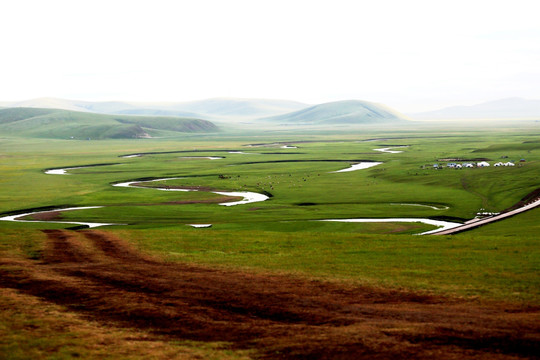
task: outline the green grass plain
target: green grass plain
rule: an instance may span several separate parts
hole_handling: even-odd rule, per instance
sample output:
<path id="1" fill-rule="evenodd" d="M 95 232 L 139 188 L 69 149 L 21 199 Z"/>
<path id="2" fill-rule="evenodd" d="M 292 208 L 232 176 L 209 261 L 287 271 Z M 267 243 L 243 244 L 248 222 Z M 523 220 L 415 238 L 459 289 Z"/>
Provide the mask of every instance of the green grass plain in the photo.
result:
<path id="1" fill-rule="evenodd" d="M 350 134 L 330 134 L 243 136 L 232 134 L 210 135 L 192 135 L 181 138 L 88 141 L 52 140 L 6 137 L 0 139 L 0 212 L 4 214 L 42 207 L 83 206 L 105 206 L 99 209 L 64 212 L 61 217 L 67 221 L 113 222 L 127 225 L 102 228 L 132 242 L 140 248 L 169 260 L 248 268 L 252 270 L 286 272 L 338 281 L 426 290 L 439 293 L 539 303 L 538 209 L 500 222 L 455 236 L 423 236 L 411 235 L 434 228 L 420 223 L 332 223 L 312 221 L 329 218 L 390 217 L 440 218 L 461 221 L 473 218 L 480 209 L 497 212 L 509 207 L 540 186 L 540 148 L 537 129 L 532 125 L 530 129 L 468 130 L 442 133 L 433 129 L 401 132 L 361 132 Z M 110 184 L 129 180 L 180 177 L 154 186 L 200 186 L 214 190 L 267 192 L 273 195 L 268 201 L 229 207 L 206 202 L 222 197 L 208 192 L 168 192 L 151 189 L 117 188 Z M 39 229 L 70 227 L 60 223 L 24 223 L 0 222 L 0 250 L 4 252 L 38 256 L 44 236 Z M 515 167 L 433 170 L 432 165 L 446 158 L 477 159 L 527 161 Z M 360 160 L 381 161 L 381 165 L 353 172 L 332 173 Z M 92 164 L 116 164 L 69 170 L 70 175 L 45 175 L 44 169 L 82 166 Z M 372 150 L 393 145 L 409 145 L 397 155 Z M 275 145 L 249 147 L 245 144 L 272 144 L 277 141 L 289 142 L 298 148 L 285 149 Z M 185 156 L 223 156 L 220 160 L 184 159 Z M 193 229 L 185 224 L 210 223 L 214 226 L 208 229 Z M 134 158 L 120 158 L 121 154 L 154 153 Z M 227 151 L 241 151 L 248 154 L 234 154 Z"/>

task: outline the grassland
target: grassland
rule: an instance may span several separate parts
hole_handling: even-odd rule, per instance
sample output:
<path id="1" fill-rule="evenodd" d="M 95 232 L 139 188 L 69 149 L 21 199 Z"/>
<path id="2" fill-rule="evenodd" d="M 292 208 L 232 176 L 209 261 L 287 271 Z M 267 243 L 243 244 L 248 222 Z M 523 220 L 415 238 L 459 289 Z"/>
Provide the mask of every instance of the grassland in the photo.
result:
<path id="1" fill-rule="evenodd" d="M 419 217 L 462 221 L 473 218 L 480 209 L 497 212 L 512 206 L 540 186 L 540 149 L 534 128 L 510 131 L 438 133 L 426 130 L 406 134 L 382 133 L 327 135 L 247 137 L 227 134 L 219 136 L 202 135 L 183 138 L 89 141 L 0 138 L 0 215 L 34 208 L 70 206 L 105 206 L 99 209 L 63 212 L 57 220 L 126 223 L 102 229 L 127 241 L 137 248 L 165 261 L 195 264 L 260 273 L 292 274 L 346 284 L 405 289 L 451 296 L 476 297 L 488 301 L 507 301 L 536 305 L 540 304 L 539 255 L 537 240 L 539 210 L 533 210 L 503 221 L 454 236 L 423 236 L 411 235 L 433 228 L 420 223 L 354 224 L 318 222 L 313 220 L 333 218 L 356 218 Z M 41 259 L 46 238 L 40 230 L 69 228 L 67 224 L 0 222 L 0 253 L 4 258 Z M 205 190 L 266 192 L 272 196 L 265 202 L 229 207 L 216 204 L 222 196 L 208 192 L 177 192 L 112 187 L 114 183 L 138 179 L 171 178 L 180 179 L 151 183 L 155 186 L 200 187 Z M 445 163 L 439 159 L 489 159 L 492 163 L 503 159 L 517 161 L 514 168 L 433 169 L 432 165 Z M 218 345 L 180 344 L 172 350 L 169 343 L 155 343 L 162 353 L 203 351 L 204 356 L 243 358 L 247 353 L 222 353 Z M 23 344 L 33 332 L 7 325 L 2 329 L 8 340 L 2 345 L 5 352 L 15 343 Z M 346 173 L 333 173 L 361 160 L 384 162 L 373 168 Z M 92 164 L 115 164 L 69 170 L 70 175 L 46 175 L 43 169 L 85 166 Z M 53 320 L 22 312 L 25 322 L 39 321 L 38 328 L 48 327 Z M 380 153 L 372 149 L 407 144 L 399 154 Z M 5 293 L 1 304 L 7 308 L 22 294 Z M 185 224 L 212 223 L 212 229 L 194 229 Z M 8 325 L 17 319 L 16 313 L 4 312 L 4 320 Z M 192 156 L 221 156 L 219 160 L 184 158 Z M 297 147 L 284 149 L 275 141 L 284 141 Z M 26 344 L 34 350 L 42 345 L 48 352 L 48 345 Z M 86 349 L 82 356 L 95 356 L 96 352 Z M 122 358 L 122 348 L 110 357 Z M 74 339 L 74 352 L 83 351 Z M 133 158 L 121 158 L 127 154 L 143 154 Z M 253 143 L 268 145 L 253 147 L 244 146 Z"/>
<path id="2" fill-rule="evenodd" d="M 336 276 L 365 282 L 428 288 L 455 289 L 458 293 L 474 294 L 480 279 L 471 279 L 472 284 L 453 285 L 456 278 L 445 276 L 456 263 L 443 261 L 453 251 L 458 258 L 464 244 L 454 246 L 455 239 L 481 238 L 480 249 L 507 248 L 505 232 L 523 234 L 523 239 L 533 238 L 535 230 L 534 211 L 509 220 L 446 240 L 406 235 L 429 230 L 432 226 L 416 223 L 362 224 L 317 222 L 312 220 L 332 218 L 387 217 L 439 218 L 460 221 L 473 218 L 480 209 L 497 212 L 509 207 L 538 187 L 539 149 L 534 137 L 516 132 L 511 134 L 495 133 L 480 138 L 475 134 L 448 134 L 443 138 L 421 134 L 401 139 L 387 139 L 364 142 L 362 136 L 344 137 L 342 143 L 328 138 L 297 139 L 296 148 L 285 149 L 268 138 L 264 146 L 248 147 L 249 138 L 223 141 L 210 137 L 187 140 L 160 140 L 75 142 L 8 139 L 2 139 L 2 170 L 0 211 L 6 213 L 42 207 L 81 206 L 105 206 L 99 209 L 65 212 L 60 217 L 67 221 L 109 222 L 128 225 L 109 229 L 139 242 L 146 250 L 164 252 L 179 260 L 261 267 L 278 270 L 286 269 L 325 276 Z M 233 207 L 217 206 L 222 196 L 206 192 L 167 192 L 150 189 L 114 188 L 111 184 L 127 180 L 180 177 L 180 179 L 154 183 L 150 186 L 181 186 L 226 191 L 251 191 L 271 194 L 269 201 Z M 475 159 L 486 158 L 497 162 L 501 157 L 524 162 L 513 168 L 433 169 L 431 165 L 447 158 Z M 500 286 L 489 285 L 490 296 L 503 297 L 532 298 L 527 291 L 513 291 L 526 285 L 506 281 L 496 273 L 492 279 L 500 278 Z M 498 261 L 479 253 L 468 263 L 462 259 L 460 267 L 476 275 L 490 263 L 511 262 L 512 255 L 499 253 Z M 348 173 L 332 173 L 361 160 L 384 162 L 380 166 Z M 69 226 L 55 223 L 27 224 L 1 222 L 3 229 L 54 228 Z M 45 175 L 43 169 L 84 166 L 90 164 L 116 164 L 69 170 L 69 175 Z M 372 149 L 394 145 L 408 145 L 398 154 L 380 153 Z M 195 223 L 212 223 L 212 229 L 194 230 L 185 225 Z M 227 252 L 223 241 L 230 237 L 237 239 Z M 219 160 L 188 158 L 193 156 L 220 156 Z M 536 265 L 531 257 L 527 274 L 533 275 Z M 292 238 L 287 252 L 282 247 L 282 240 Z M 120 155 L 142 153 L 140 157 L 122 159 Z M 176 234 L 182 234 L 182 244 L 172 241 Z M 332 259 L 327 267 L 319 265 L 323 259 Z M 373 240 L 385 246 L 370 249 Z M 527 243 L 527 255 L 533 251 L 533 244 Z M 515 264 L 519 267 L 521 255 L 515 255 Z M 517 219 L 529 219 L 524 227 Z M 426 248 L 433 248 L 433 256 L 428 256 Z M 204 244 L 186 252 L 194 244 Z M 259 249 L 259 241 L 264 241 L 263 249 Z M 488 241 L 483 234 L 493 235 Z M 349 250 L 357 246 L 364 250 Z M 421 257 L 426 263 L 417 264 Z M 387 267 L 388 262 L 399 266 Z M 330 256 L 327 251 L 339 253 Z"/>

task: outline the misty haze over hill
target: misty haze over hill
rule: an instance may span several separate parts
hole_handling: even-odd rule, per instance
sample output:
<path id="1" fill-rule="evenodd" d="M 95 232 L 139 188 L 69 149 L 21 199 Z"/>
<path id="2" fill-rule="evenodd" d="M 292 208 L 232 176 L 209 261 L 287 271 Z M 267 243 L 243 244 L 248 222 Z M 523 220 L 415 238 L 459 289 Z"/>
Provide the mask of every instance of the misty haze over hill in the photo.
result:
<path id="1" fill-rule="evenodd" d="M 515 97 L 517 98 L 509 98 L 492 101 L 470 106 L 458 106 L 448 107 L 438 110 L 427 112 L 415 113 L 409 114 L 412 119 L 433 120 L 442 119 L 440 120 L 463 119 L 518 119 L 533 118 L 540 119 L 540 100 L 531 100 Z"/>
<path id="2" fill-rule="evenodd" d="M 24 101 L 12 102 L 0 102 L 0 107 L 23 108 L 58 109 L 91 114 L 123 115 L 134 115 L 147 118 L 154 122 L 163 117 L 175 118 L 208 120 L 214 122 L 224 129 L 228 127 L 233 127 L 239 130 L 250 128 L 291 126 L 305 128 L 309 126 L 322 127 L 364 125 L 390 124 L 399 125 L 415 124 L 413 120 L 503 119 L 540 119 L 540 100 L 530 100 L 519 98 L 511 98 L 493 101 L 471 106 L 455 106 L 434 111 L 410 114 L 410 118 L 382 104 L 358 100 L 345 100 L 312 105 L 286 100 L 262 99 L 216 98 L 185 102 L 142 102 L 120 101 L 87 101 L 52 98 L 39 98 Z M 143 127 L 150 128 L 154 127 L 150 122 L 146 122 Z M 164 120 L 156 127 L 161 127 Z M 77 119 L 82 119 L 81 114 Z"/>
<path id="3" fill-rule="evenodd" d="M 397 122 L 408 119 L 405 116 L 386 106 L 365 101 L 355 100 L 346 100 L 321 104 L 313 106 L 297 111 L 285 114 L 261 119 L 266 121 L 293 124 L 367 124 Z"/>
<path id="4" fill-rule="evenodd" d="M 188 102 L 166 103 L 107 101 L 84 101 L 53 98 L 40 98 L 17 102 L 5 102 L 0 104 L 7 107 L 45 108 L 105 114 L 138 115 L 151 116 L 176 116 L 209 120 L 214 121 L 246 121 L 291 124 L 299 125 L 306 124 L 330 125 L 335 124 L 364 124 L 397 121 L 407 119 L 404 115 L 384 105 L 358 100 L 349 100 L 332 102 L 316 105 L 310 105 L 298 102 L 285 100 L 258 99 L 216 98 Z"/>
<path id="5" fill-rule="evenodd" d="M 0 102 L 0 106 L 7 107 L 49 108 L 106 114 L 141 115 L 170 116 L 176 116 L 214 120 L 236 118 L 255 118 L 286 113 L 304 108 L 309 105 L 298 102 L 285 100 L 259 99 L 216 98 L 187 102 L 146 102 L 114 101 L 86 101 L 51 98 L 39 98 L 16 102 Z"/>

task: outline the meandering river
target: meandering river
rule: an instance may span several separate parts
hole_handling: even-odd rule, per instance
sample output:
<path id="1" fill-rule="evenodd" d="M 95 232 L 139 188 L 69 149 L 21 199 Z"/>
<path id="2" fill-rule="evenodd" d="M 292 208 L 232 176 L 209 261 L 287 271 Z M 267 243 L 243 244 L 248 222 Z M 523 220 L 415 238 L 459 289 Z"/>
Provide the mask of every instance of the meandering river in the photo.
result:
<path id="1" fill-rule="evenodd" d="M 382 164 L 382 162 L 359 162 L 361 163 L 353 164 L 348 168 L 343 169 L 331 172 L 332 173 L 338 173 L 347 172 L 365 169 L 376 166 Z"/>
<path id="2" fill-rule="evenodd" d="M 382 219 L 364 218 L 357 218 L 353 219 L 325 219 L 316 221 L 349 222 L 419 222 L 439 227 L 437 229 L 421 233 L 420 235 L 424 235 L 454 228 L 463 224 L 420 218 L 386 218 Z M 82 207 L 62 208 L 45 211 L 39 211 L 7 216 L 0 218 L 0 220 L 7 221 L 32 222 L 45 222 L 62 223 L 80 225 L 85 225 L 91 228 L 96 227 L 110 225 L 119 225 L 121 224 L 107 223 L 78 222 L 55 220 L 23 220 L 20 218 L 44 213 L 91 209 L 100 208 L 103 206 L 92 206 L 88 207 Z M 172 180 L 183 179 L 179 177 L 173 177 L 171 178 L 161 178 L 149 180 L 135 180 L 113 184 L 114 187 L 134 188 L 164 191 L 201 191 L 196 189 L 176 187 L 172 188 L 168 187 L 148 187 L 140 185 L 146 183 Z M 252 192 L 248 192 L 208 191 L 220 195 L 235 197 L 242 197 L 242 200 L 229 202 L 220 203 L 219 205 L 226 206 L 232 206 L 260 202 L 269 199 L 268 195 Z M 349 172 L 368 168 L 382 164 L 382 162 L 362 162 L 352 165 L 348 168 L 332 172 L 334 173 Z M 50 169 L 46 170 L 44 174 L 55 175 L 69 175 L 68 170 L 95 166 L 94 164 L 89 166 L 83 166 L 66 168 Z M 210 227 L 212 224 L 187 224 L 199 228 Z M 438 211 L 443 209 L 428 205 L 414 204 L 399 204 L 403 205 L 428 206 Z M 389 148 L 376 149 L 374 150 L 385 152 L 396 153 Z M 220 159 L 223 157 L 203 157 L 212 160 Z M 139 154 L 133 154 L 125 157 L 132 157 L 139 156 Z M 115 164 L 101 164 L 98 166 L 111 165 Z M 189 157 L 192 158 L 204 158 L 202 157 Z"/>
<path id="3" fill-rule="evenodd" d="M 221 195 L 235 197 L 242 197 L 243 199 L 238 201 L 221 203 L 218 205 L 228 206 L 232 206 L 264 201 L 270 198 L 266 195 L 262 194 L 253 192 L 237 192 L 215 191 L 209 191 L 209 192 Z M 178 188 L 158 187 L 148 187 L 136 185 L 134 184 L 140 184 L 152 182 L 165 181 L 171 180 L 182 179 L 183 178 L 161 178 L 159 179 L 148 180 L 142 181 L 132 181 L 114 184 L 112 186 L 119 187 L 127 187 L 145 189 L 159 190 L 164 191 L 182 191 L 186 192 L 191 191 L 201 191 L 197 189 Z"/>
<path id="4" fill-rule="evenodd" d="M 391 150 L 389 149 L 400 148 L 409 147 L 406 145 L 402 145 L 404 146 L 396 146 L 381 148 L 374 149 L 372 150 L 386 153 L 389 153 L 394 154 L 401 153 L 404 151 L 396 150 Z"/>
<path id="5" fill-rule="evenodd" d="M 90 209 L 103 208 L 103 206 L 91 206 L 87 207 L 82 207 L 62 208 L 54 209 L 43 211 L 38 211 L 32 212 L 1 217 L 0 220 L 4 221 L 25 222 L 32 222 L 36 223 L 40 222 L 55 223 L 71 224 L 78 225 L 85 225 L 91 228 L 109 225 L 122 225 L 124 224 L 106 223 L 83 222 L 79 222 L 56 220 L 29 220 L 19 219 L 21 218 L 29 216 L 48 213 L 53 212 L 59 212 Z"/>

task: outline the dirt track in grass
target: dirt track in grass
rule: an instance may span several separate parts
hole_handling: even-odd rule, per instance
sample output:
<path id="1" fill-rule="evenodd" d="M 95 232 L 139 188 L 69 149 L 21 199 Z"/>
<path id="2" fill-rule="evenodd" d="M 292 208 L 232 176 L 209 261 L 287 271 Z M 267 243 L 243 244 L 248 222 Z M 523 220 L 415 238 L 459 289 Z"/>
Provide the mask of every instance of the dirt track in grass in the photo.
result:
<path id="1" fill-rule="evenodd" d="M 131 327 L 174 340 L 180 339 L 228 342 L 233 349 L 254 348 L 262 358 L 283 359 L 393 359 L 399 358 L 428 359 L 503 359 L 536 358 L 540 352 L 540 308 L 513 304 L 474 301 L 393 290 L 330 283 L 291 276 L 262 274 L 174 263 L 165 263 L 140 253 L 121 240 L 104 231 L 88 230 L 80 231 L 46 230 L 48 240 L 41 260 L 0 257 L 0 286 L 17 290 L 69 308 L 93 320 L 125 327 Z"/>

